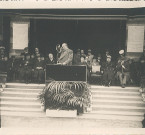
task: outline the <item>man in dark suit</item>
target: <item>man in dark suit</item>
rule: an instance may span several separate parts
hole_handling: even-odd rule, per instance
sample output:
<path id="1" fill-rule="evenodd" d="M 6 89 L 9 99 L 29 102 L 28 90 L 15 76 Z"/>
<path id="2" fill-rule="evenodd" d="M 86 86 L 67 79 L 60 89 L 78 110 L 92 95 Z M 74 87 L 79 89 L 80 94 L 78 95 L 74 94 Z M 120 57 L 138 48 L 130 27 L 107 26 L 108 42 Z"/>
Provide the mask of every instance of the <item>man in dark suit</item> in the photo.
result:
<path id="1" fill-rule="evenodd" d="M 123 87 L 124 89 L 127 82 L 130 78 L 130 68 L 129 57 L 128 59 L 125 55 L 124 57 L 124 50 L 120 50 L 119 52 L 120 56 L 118 60 L 117 67 L 116 65 L 117 73 L 117 78 L 119 78 L 122 89 Z"/>
<path id="2" fill-rule="evenodd" d="M 52 53 L 49 53 L 48 56 L 48 58 L 46 58 L 46 64 L 55 64 L 56 62 Z"/>
<path id="3" fill-rule="evenodd" d="M 15 56 L 11 56 L 9 60 L 8 61 L 8 67 L 7 68 L 8 72 L 7 70 L 8 77 L 8 81 L 14 81 L 15 76 L 14 78 L 15 74 Z"/>
<path id="4" fill-rule="evenodd" d="M 80 61 L 79 65 L 86 65 L 87 69 L 87 79 L 89 82 L 90 78 L 90 71 L 92 67 L 92 65 L 91 64 L 89 60 L 88 62 L 85 58 L 85 56 L 81 56 L 81 63 Z"/>
<path id="5" fill-rule="evenodd" d="M 60 56 L 58 60 L 58 64 L 67 65 L 72 65 L 73 56 L 73 52 L 70 48 L 69 50 L 67 43 L 63 43 L 62 46 L 62 51 Z"/>
<path id="6" fill-rule="evenodd" d="M 32 65 L 30 59 L 30 55 L 28 54 L 27 53 L 26 58 L 24 62 L 23 69 L 23 74 L 25 83 L 29 83 L 31 81 L 31 77 L 30 79 L 31 75 Z"/>
<path id="7" fill-rule="evenodd" d="M 75 55 L 74 53 L 73 64 L 74 65 L 79 65 L 80 61 L 81 63 L 81 58 L 80 49 L 77 49 L 77 51 Z"/>
<path id="8" fill-rule="evenodd" d="M 46 77 L 44 75 L 45 71 L 44 73 L 45 64 L 43 60 L 42 61 L 39 55 L 36 60 L 34 66 L 35 64 L 34 69 L 34 78 L 36 83 L 44 83 L 44 78 Z"/>
<path id="9" fill-rule="evenodd" d="M 102 75 L 103 83 L 104 85 L 109 87 L 111 84 L 114 77 L 114 72 L 115 68 L 114 64 L 111 60 L 111 56 L 109 54 L 106 59 L 106 62 L 102 63 L 101 72 L 104 74 Z"/>

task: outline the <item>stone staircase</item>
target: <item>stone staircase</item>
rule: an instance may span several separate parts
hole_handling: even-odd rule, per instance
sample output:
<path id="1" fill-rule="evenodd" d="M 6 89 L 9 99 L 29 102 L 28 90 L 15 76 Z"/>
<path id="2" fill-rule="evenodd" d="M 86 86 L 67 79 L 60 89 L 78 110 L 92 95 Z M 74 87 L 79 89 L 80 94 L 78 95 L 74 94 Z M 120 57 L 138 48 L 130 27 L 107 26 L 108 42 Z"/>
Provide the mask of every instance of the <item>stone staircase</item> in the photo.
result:
<path id="1" fill-rule="evenodd" d="M 0 105 L 1 115 L 4 116 L 20 116 L 37 117 L 45 117 L 45 113 L 41 110 L 41 105 L 39 99 L 37 97 L 39 93 L 43 90 L 44 86 L 45 85 L 29 84 L 24 84 L 12 83 L 8 83 L 6 86 L 6 87 L 2 93 L 1 94 L 1 107 Z"/>
<path id="2" fill-rule="evenodd" d="M 143 102 L 140 94 L 138 90 L 140 88 L 136 87 L 128 87 L 124 88 L 116 87 L 109 87 L 95 86 L 91 86 L 92 98 L 92 107 L 91 105 L 92 111 L 88 113 L 85 113 L 83 117 L 89 118 L 91 119 L 118 120 L 137 121 L 141 122 L 144 118 L 145 108 L 145 102 Z"/>
<path id="3" fill-rule="evenodd" d="M 92 85 L 90 89 L 91 89 L 92 97 L 92 102 L 91 111 L 72 119 L 72 124 L 74 121 L 81 123 L 80 125 L 84 124 L 84 122 L 89 123 L 90 123 L 90 126 L 93 125 L 97 126 L 97 123 L 99 126 L 99 122 L 111 123 L 112 122 L 118 123 L 118 120 L 123 126 L 125 122 L 131 123 L 135 123 L 132 127 L 141 127 L 141 121 L 144 119 L 145 107 L 145 102 L 143 102 L 140 94 L 138 91 L 139 87 L 125 87 L 127 88 L 116 87 L 110 86 L 112 87 L 94 86 Z M 37 97 L 39 93 L 43 90 L 44 86 L 44 84 L 26 84 L 12 83 L 8 83 L 5 88 L 0 97 L 1 101 L 0 105 L 1 115 L 2 118 L 13 117 L 25 118 L 30 119 L 34 118 L 33 122 L 34 121 L 38 118 L 42 118 L 41 121 L 44 124 L 52 122 L 53 117 L 52 119 L 51 117 L 50 122 L 41 108 L 41 106 L 40 102 Z M 60 123 L 65 121 L 63 117 Z M 140 126 L 136 125 L 136 123 L 139 123 L 140 123 Z M 68 118 L 69 122 L 70 122 L 71 118 Z M 56 119 L 55 117 L 54 122 Z M 4 121 L 3 118 L 2 121 Z M 25 121 L 24 118 L 23 121 Z M 39 123 L 38 121 L 37 124 Z"/>

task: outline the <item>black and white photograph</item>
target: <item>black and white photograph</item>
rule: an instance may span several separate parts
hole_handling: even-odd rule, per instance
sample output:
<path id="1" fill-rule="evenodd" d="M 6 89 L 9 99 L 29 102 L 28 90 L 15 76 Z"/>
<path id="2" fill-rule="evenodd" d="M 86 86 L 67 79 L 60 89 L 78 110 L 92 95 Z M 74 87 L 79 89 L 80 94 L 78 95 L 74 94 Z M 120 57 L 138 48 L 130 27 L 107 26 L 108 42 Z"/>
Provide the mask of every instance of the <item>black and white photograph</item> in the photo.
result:
<path id="1" fill-rule="evenodd" d="M 145 9 L 144 7 L 98 8 L 71 8 L 69 4 L 67 8 L 38 8 L 15 8 L 2 8 L 0 6 L 0 128 L 30 128 L 57 129 L 68 130 L 72 128 L 77 130 L 91 128 L 95 130 L 99 128 L 139 128 L 145 128 Z M 51 0 L 45 0 L 46 3 Z"/>

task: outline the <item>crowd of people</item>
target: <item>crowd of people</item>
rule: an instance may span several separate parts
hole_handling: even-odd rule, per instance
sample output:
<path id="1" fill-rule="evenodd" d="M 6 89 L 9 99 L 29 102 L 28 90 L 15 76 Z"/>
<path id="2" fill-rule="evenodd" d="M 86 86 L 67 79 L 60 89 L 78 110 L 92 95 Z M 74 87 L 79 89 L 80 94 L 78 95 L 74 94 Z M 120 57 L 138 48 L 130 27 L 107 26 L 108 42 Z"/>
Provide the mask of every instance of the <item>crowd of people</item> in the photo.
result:
<path id="1" fill-rule="evenodd" d="M 4 47 L 0 47 L 0 69 L 1 73 L 6 71 L 7 75 L 7 80 L 8 82 L 12 82 L 18 80 L 20 81 L 18 82 L 33 83 L 44 83 L 45 81 L 45 68 L 46 64 L 51 64 L 70 65 L 68 66 L 75 65 L 86 65 L 87 67 L 87 75 L 88 81 L 90 81 L 92 72 L 94 72 L 101 75 L 101 79 L 102 85 L 108 86 L 112 85 L 114 79 L 118 80 L 122 88 L 126 88 L 125 87 L 128 81 L 133 81 L 134 75 L 135 70 L 132 68 L 134 68 L 132 60 L 126 57 L 125 54 L 124 50 L 120 50 L 119 52 L 119 56 L 117 60 L 118 61 L 112 61 L 112 57 L 109 51 L 107 49 L 103 56 L 99 55 L 95 56 L 89 48 L 86 55 L 84 51 L 85 50 L 77 49 L 75 54 L 71 48 L 70 50 L 67 43 L 63 43 L 62 45 L 57 45 L 56 48 L 57 54 L 56 58 L 52 53 L 49 53 L 47 57 L 45 57 L 40 53 L 39 48 L 35 48 L 34 54 L 29 54 L 28 48 L 25 48 L 23 53 L 18 57 L 12 55 L 9 59 L 5 56 L 4 51 Z M 145 49 L 144 52 L 139 61 L 139 63 L 138 76 L 143 77 L 145 76 Z M 96 71 L 93 71 L 92 68 L 94 66 L 100 66 L 100 70 Z"/>

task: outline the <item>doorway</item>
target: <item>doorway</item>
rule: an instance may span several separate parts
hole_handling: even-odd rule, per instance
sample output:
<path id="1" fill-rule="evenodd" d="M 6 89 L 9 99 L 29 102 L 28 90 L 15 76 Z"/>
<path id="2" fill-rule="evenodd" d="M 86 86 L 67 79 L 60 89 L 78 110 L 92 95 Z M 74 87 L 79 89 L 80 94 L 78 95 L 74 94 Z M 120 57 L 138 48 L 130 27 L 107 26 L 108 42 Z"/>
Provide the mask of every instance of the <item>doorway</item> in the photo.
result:
<path id="1" fill-rule="evenodd" d="M 75 53 L 78 48 L 83 49 L 84 49 L 87 54 L 87 49 L 92 49 L 92 53 L 97 56 L 98 54 L 102 54 L 101 55 L 105 53 L 106 49 L 110 51 L 112 58 L 117 58 L 118 52 L 121 49 L 125 49 L 126 37 L 126 21 L 118 20 L 120 21 L 112 20 L 50 20 L 44 19 L 36 20 L 32 19 L 30 22 L 30 47 L 31 53 L 34 49 L 34 47 L 38 47 L 39 48 L 41 53 L 45 55 L 46 55 L 51 52 L 56 55 L 56 51 L 55 48 L 57 44 L 63 44 L 61 43 L 66 42 L 69 44 L 69 48 L 73 49 Z"/>

